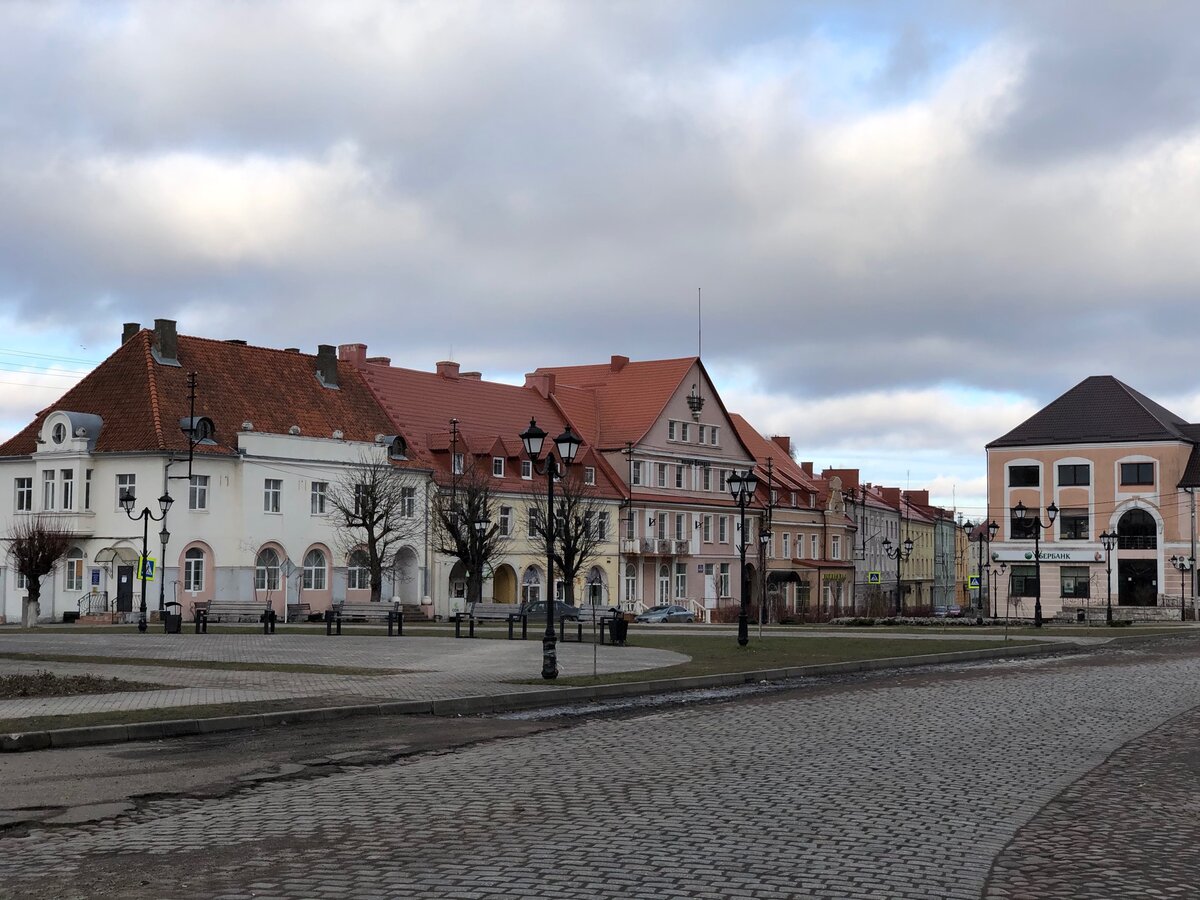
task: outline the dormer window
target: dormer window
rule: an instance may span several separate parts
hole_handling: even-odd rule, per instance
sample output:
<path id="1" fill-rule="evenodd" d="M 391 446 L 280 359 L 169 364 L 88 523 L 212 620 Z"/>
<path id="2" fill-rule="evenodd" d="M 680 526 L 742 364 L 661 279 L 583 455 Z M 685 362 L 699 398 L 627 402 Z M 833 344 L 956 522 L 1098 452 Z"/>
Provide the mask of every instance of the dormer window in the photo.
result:
<path id="1" fill-rule="evenodd" d="M 452 454 L 452 474 L 462 474 L 464 470 L 464 454 L 456 452 Z"/>
<path id="2" fill-rule="evenodd" d="M 51 438 L 54 444 L 58 445 L 63 443 L 67 435 L 67 430 L 65 424 L 60 421 L 53 426 L 51 434 Z"/>
<path id="3" fill-rule="evenodd" d="M 503 457 L 492 457 L 492 473 L 493 477 L 501 478 L 504 477 L 505 465 L 505 461 Z"/>

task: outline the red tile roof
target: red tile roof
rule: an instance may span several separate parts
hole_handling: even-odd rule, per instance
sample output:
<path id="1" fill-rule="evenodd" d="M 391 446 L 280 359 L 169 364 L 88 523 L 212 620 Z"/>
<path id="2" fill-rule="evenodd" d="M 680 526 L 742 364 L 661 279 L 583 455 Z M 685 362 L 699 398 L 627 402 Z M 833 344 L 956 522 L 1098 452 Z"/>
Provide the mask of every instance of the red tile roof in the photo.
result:
<path id="1" fill-rule="evenodd" d="M 251 421 L 255 431 L 284 435 L 296 424 L 303 435 L 330 439 L 335 431 L 341 431 L 345 440 L 372 442 L 378 434 L 393 433 L 393 427 L 352 364 L 338 364 L 340 388 L 325 388 L 316 377 L 317 363 L 314 355 L 180 335 L 177 347 L 178 367 L 156 362 L 152 353 L 153 331 L 141 329 L 66 394 L 37 415 L 32 422 L 0 447 L 0 455 L 31 454 L 44 417 L 57 409 L 100 415 L 104 424 L 95 446 L 96 452 L 187 450 L 187 441 L 179 428 L 179 420 L 189 415 L 187 378 L 190 371 L 197 374 L 196 415 L 209 417 L 214 423 L 216 445 L 198 445 L 197 453 L 235 453 L 236 437 L 244 421 Z"/>

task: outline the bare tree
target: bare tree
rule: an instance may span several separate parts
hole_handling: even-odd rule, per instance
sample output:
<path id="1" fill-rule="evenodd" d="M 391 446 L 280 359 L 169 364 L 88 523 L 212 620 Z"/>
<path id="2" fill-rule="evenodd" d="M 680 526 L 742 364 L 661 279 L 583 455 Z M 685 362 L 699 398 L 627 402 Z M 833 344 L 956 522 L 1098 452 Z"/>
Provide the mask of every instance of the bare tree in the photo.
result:
<path id="1" fill-rule="evenodd" d="M 499 519 L 499 500 L 492 491 L 490 480 L 473 465 L 456 478 L 452 487 L 441 489 L 433 499 L 433 545 L 438 552 L 457 559 L 466 571 L 468 612 L 482 599 L 484 576 L 491 562 L 503 554 L 509 544 L 509 537 L 501 531 Z"/>
<path id="2" fill-rule="evenodd" d="M 22 611 L 22 626 L 27 627 L 35 626 L 40 610 L 40 596 L 42 579 L 53 571 L 72 545 L 72 536 L 41 517 L 20 518 L 13 527 L 10 538 L 10 550 L 16 570 L 26 581 L 27 592 Z"/>
<path id="3" fill-rule="evenodd" d="M 418 480 L 385 460 L 364 454 L 357 463 L 352 464 L 330 488 L 327 497 L 331 518 L 335 524 L 339 548 L 347 558 L 361 548 L 365 549 L 370 577 L 371 601 L 380 601 L 382 594 L 382 575 L 400 545 L 420 532 L 421 520 L 416 507 Z"/>
<path id="4" fill-rule="evenodd" d="M 566 603 L 575 606 L 575 579 L 600 556 L 601 547 L 610 539 L 607 531 L 610 525 L 604 503 L 597 497 L 594 487 L 585 484 L 578 467 L 567 467 L 567 473 L 556 485 L 553 518 L 547 515 L 547 496 L 539 492 L 531 492 L 528 499 L 534 512 L 534 536 L 541 544 L 544 554 L 549 532 L 548 523 L 553 522 L 553 559 L 564 583 Z"/>

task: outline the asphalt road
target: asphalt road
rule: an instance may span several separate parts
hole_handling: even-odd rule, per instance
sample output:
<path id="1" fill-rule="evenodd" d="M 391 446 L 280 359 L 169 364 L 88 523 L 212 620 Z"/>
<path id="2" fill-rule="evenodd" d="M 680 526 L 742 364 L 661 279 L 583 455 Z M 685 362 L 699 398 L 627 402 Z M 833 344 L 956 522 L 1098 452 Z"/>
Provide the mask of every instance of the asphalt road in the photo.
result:
<path id="1" fill-rule="evenodd" d="M 1191 635 L 1051 658 L 857 676 L 714 699 L 546 718 L 389 719 L 157 743 L 15 755 L 0 760 L 9 827 L 0 834 L 0 895 L 17 897 L 585 897 L 1044 898 L 1195 896 L 1200 772 L 1190 758 L 1200 724 L 1200 643 Z"/>

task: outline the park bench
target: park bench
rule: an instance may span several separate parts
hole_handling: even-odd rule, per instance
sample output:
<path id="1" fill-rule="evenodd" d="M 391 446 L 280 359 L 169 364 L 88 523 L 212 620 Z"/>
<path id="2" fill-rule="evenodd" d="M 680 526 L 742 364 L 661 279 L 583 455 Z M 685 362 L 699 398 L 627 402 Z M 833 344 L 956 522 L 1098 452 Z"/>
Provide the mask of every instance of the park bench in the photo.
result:
<path id="1" fill-rule="evenodd" d="M 350 603 L 343 602 L 336 604 L 325 613 L 326 635 L 339 634 L 341 634 L 343 620 L 350 622 L 386 622 L 389 636 L 403 636 L 403 611 L 399 602 L 388 603 L 380 602 Z"/>
<path id="2" fill-rule="evenodd" d="M 196 633 L 207 633 L 207 625 L 212 622 L 229 622 L 256 621 L 263 624 L 265 633 L 274 633 L 276 615 L 272 608 L 264 602 L 251 601 L 214 600 L 197 602 L 193 605 Z"/>
<path id="3" fill-rule="evenodd" d="M 521 622 L 521 640 L 527 639 L 528 617 L 521 612 L 521 607 L 514 604 L 485 603 L 479 602 L 468 612 L 456 612 L 454 615 L 456 639 L 462 637 L 461 627 L 465 620 L 468 624 L 468 637 L 474 638 L 475 624 L 490 621 L 503 621 L 508 623 L 508 639 L 514 639 L 514 627 L 516 622 Z"/>
<path id="4" fill-rule="evenodd" d="M 306 602 L 295 604 L 287 604 L 286 622 L 298 622 L 310 619 L 312 614 L 310 604 Z"/>

